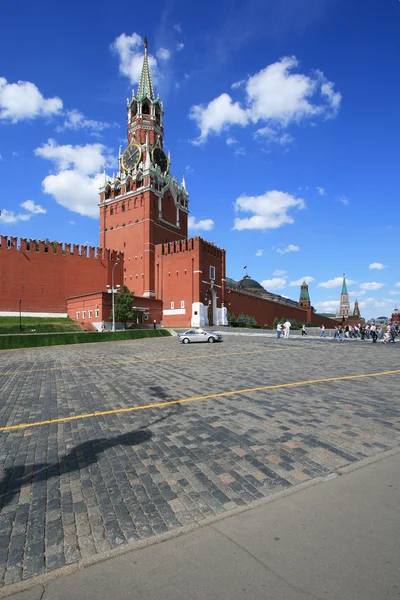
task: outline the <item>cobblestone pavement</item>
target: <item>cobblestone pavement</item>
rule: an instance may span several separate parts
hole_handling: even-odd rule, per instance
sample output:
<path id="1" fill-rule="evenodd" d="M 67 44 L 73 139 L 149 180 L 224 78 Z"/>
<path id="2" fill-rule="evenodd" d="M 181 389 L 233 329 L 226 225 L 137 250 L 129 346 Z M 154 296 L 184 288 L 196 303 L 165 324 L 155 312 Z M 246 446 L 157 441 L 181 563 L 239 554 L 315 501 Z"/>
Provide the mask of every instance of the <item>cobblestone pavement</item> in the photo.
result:
<path id="1" fill-rule="evenodd" d="M 174 338 L 30 350 L 0 353 L 0 428 L 134 406 L 138 407 L 237 390 L 243 392 L 128 412 L 121 412 L 0 432 L 0 585 L 7 585 L 80 560 L 126 543 L 149 537 L 246 504 L 284 488 L 334 470 L 397 445 L 400 440 L 400 373 L 252 391 L 254 388 L 292 382 L 395 370 L 399 368 L 399 345 L 327 341 L 234 336 L 219 344 L 182 345 Z"/>

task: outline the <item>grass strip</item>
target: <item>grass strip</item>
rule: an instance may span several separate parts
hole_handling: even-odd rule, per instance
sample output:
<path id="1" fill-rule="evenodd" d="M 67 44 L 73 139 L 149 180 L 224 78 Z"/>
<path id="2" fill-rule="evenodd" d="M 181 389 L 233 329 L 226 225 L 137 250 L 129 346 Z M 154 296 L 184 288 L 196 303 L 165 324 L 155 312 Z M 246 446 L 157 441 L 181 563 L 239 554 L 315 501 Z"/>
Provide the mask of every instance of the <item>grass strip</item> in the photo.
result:
<path id="1" fill-rule="evenodd" d="M 7 336 L 0 336 L 0 350 L 41 347 L 87 343 L 93 343 L 128 340 L 156 337 L 164 337 L 172 335 L 167 330 L 163 329 L 154 330 L 152 329 L 146 329 L 142 330 L 136 330 L 98 333 L 98 332 L 61 334 L 51 335 L 27 335 L 27 334 Z"/>

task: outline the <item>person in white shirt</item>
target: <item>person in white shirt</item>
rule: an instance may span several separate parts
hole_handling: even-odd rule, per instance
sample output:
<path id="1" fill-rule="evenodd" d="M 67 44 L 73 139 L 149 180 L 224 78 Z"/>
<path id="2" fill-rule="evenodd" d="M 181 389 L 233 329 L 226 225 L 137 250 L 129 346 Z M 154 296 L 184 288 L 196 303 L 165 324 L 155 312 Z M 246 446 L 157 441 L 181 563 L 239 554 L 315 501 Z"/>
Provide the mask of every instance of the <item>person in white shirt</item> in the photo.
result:
<path id="1" fill-rule="evenodd" d="M 320 328 L 320 337 L 324 337 L 326 336 L 325 327 L 323 324 Z"/>
<path id="2" fill-rule="evenodd" d="M 277 338 L 279 339 L 281 336 L 282 329 L 282 325 L 283 324 L 279 323 L 277 325 Z"/>
<path id="3" fill-rule="evenodd" d="M 287 321 L 284 324 L 284 329 L 285 327 L 284 333 L 284 337 L 285 339 L 289 338 L 291 325 L 291 322 Z"/>

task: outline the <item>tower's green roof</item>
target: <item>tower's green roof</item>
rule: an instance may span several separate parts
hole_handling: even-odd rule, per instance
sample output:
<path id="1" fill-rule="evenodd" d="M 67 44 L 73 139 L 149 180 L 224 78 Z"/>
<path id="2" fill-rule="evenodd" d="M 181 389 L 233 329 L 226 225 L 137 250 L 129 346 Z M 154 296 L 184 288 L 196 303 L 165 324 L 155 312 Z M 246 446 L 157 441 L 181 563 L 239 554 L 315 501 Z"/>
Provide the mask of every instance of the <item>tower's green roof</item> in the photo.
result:
<path id="1" fill-rule="evenodd" d="M 304 279 L 301 285 L 300 300 L 301 301 L 309 301 L 310 299 L 309 293 L 308 290 L 308 285 L 306 281 Z"/>
<path id="2" fill-rule="evenodd" d="M 341 294 L 343 295 L 344 294 L 348 294 L 346 280 L 345 281 L 345 276 L 343 276 L 343 281 Z"/>
<path id="3" fill-rule="evenodd" d="M 144 43 L 145 49 L 142 70 L 140 81 L 138 89 L 137 96 L 138 101 L 142 101 L 146 97 L 152 101 L 154 101 L 154 91 L 152 83 L 148 61 L 147 43 L 147 39 L 145 36 Z"/>

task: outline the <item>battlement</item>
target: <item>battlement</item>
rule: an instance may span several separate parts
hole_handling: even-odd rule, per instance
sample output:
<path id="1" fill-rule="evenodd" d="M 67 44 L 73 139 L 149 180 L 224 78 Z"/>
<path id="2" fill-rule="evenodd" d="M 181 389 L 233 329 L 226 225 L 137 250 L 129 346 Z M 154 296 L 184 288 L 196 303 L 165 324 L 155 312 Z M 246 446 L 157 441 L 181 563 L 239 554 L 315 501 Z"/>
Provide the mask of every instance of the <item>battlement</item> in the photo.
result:
<path id="1" fill-rule="evenodd" d="M 203 253 L 220 258 L 224 257 L 225 251 L 214 244 L 203 240 L 200 236 L 195 236 L 197 237 L 165 243 L 161 245 L 161 254 L 164 255 L 179 254 L 185 252 L 199 250 L 201 249 Z"/>
<path id="2" fill-rule="evenodd" d="M 36 253 L 41 255 L 48 254 L 63 256 L 72 256 L 114 262 L 118 259 L 123 259 L 123 253 L 113 250 L 105 248 L 86 246 L 79 244 L 63 243 L 46 240 L 41 240 L 4 236 L 0 236 L 0 252 L 12 252 L 14 251 L 26 253 Z"/>

